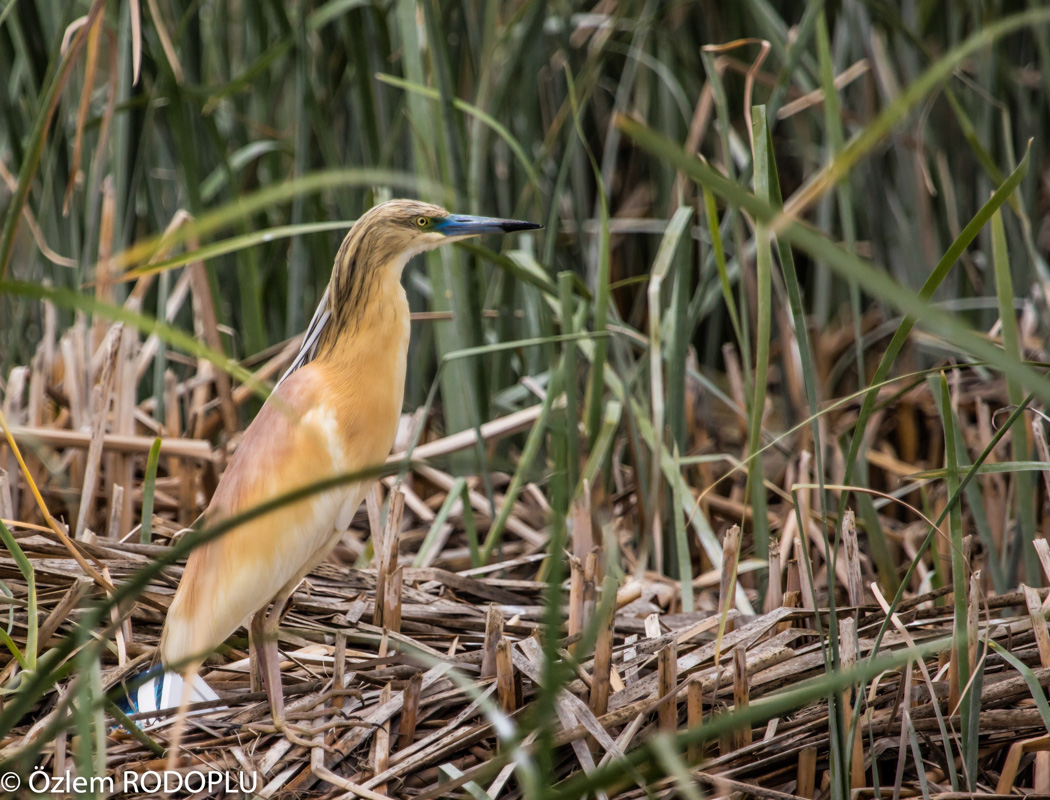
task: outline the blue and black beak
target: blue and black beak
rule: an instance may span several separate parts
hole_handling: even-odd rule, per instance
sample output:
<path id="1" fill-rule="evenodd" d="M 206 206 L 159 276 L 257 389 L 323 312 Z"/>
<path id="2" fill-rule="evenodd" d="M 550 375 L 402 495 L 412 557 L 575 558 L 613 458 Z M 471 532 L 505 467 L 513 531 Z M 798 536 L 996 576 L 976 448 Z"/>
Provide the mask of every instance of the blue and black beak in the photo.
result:
<path id="1" fill-rule="evenodd" d="M 466 215 L 451 215 L 437 222 L 434 227 L 435 231 L 451 237 L 470 236 L 494 233 L 503 233 L 539 229 L 544 226 L 538 224 L 524 221 Z"/>

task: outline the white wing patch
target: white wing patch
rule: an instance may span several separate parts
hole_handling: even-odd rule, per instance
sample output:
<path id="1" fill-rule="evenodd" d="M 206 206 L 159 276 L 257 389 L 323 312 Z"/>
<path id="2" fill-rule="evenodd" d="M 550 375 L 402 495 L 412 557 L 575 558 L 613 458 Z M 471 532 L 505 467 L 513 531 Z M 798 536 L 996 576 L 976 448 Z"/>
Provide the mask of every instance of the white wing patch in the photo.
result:
<path id="1" fill-rule="evenodd" d="M 314 426 L 321 431 L 324 439 L 328 444 L 330 458 L 337 473 L 343 473 L 350 470 L 349 459 L 342 444 L 343 438 L 340 433 L 336 415 L 328 407 L 318 407 L 308 412 L 304 417 L 304 423 Z M 348 529 L 362 500 L 362 485 L 359 481 L 334 490 L 332 494 L 336 497 L 342 496 L 334 521 L 334 530 L 341 534 Z"/>

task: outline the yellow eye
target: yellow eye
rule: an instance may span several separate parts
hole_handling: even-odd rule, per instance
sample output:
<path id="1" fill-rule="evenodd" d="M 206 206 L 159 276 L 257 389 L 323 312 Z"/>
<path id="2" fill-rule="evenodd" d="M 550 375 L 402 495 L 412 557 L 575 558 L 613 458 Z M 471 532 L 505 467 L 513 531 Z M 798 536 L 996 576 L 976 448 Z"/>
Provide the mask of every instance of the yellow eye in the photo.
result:
<path id="1" fill-rule="evenodd" d="M 422 228 L 426 228 L 430 223 L 430 221 L 427 217 L 421 216 L 416 218 L 416 223 L 418 227 Z"/>

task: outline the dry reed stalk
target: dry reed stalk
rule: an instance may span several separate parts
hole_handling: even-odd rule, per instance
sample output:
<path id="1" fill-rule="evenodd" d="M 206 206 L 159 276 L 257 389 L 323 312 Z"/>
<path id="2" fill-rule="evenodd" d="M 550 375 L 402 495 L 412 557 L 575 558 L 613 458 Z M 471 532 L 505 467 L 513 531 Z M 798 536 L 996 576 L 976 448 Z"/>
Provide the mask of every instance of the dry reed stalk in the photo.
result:
<path id="1" fill-rule="evenodd" d="M 215 312 L 215 304 L 208 281 L 204 262 L 195 261 L 185 266 L 190 275 L 190 285 L 194 311 L 195 331 L 214 353 L 223 354 L 224 350 Z M 212 368 L 211 370 L 222 413 L 225 433 L 229 436 L 235 432 L 237 427 L 237 413 L 233 402 L 229 375 L 225 370 Z M 205 422 L 205 415 L 200 414 L 197 419 L 198 435 L 202 434 Z M 199 243 L 192 235 L 187 243 L 190 248 L 199 250 Z"/>
<path id="2" fill-rule="evenodd" d="M 600 583 L 602 578 L 602 565 L 599 557 L 600 553 L 593 549 L 583 559 L 583 602 L 584 606 L 583 619 L 585 629 L 589 629 L 594 623 L 597 601 L 597 587 Z"/>
<path id="3" fill-rule="evenodd" d="M 134 359 L 138 345 L 138 333 L 125 327 L 122 334 L 120 347 L 117 352 L 114 380 L 113 429 L 118 435 L 131 436 L 135 434 L 135 416 L 137 385 L 134 379 Z M 119 515 L 118 539 L 133 528 L 133 499 L 132 488 L 134 484 L 135 460 L 126 453 L 112 452 L 106 468 L 109 479 L 125 487 L 122 501 L 118 507 Z M 115 496 L 111 502 L 116 505 Z"/>
<path id="4" fill-rule="evenodd" d="M 106 531 L 107 538 L 111 540 L 119 540 L 122 525 L 121 516 L 121 511 L 124 506 L 125 487 L 121 484 L 113 484 L 111 488 L 111 499 L 109 520 Z"/>
<path id="5" fill-rule="evenodd" d="M 373 737 L 373 753 L 371 771 L 374 776 L 383 773 L 389 766 L 391 737 L 391 719 L 388 718 L 379 724 Z M 379 701 L 381 705 L 391 700 L 392 692 L 390 684 L 385 684 L 380 691 Z M 383 783 L 377 785 L 375 789 L 379 794 L 387 794 L 387 785 Z"/>
<path id="6" fill-rule="evenodd" d="M 743 372 L 736 347 L 731 342 L 722 346 L 722 353 L 726 371 L 726 376 L 732 397 L 739 409 L 746 409 L 748 404 Z M 735 417 L 741 442 L 746 441 L 748 436 L 746 414 L 740 414 Z"/>
<path id="7" fill-rule="evenodd" d="M 585 492 L 573 501 L 571 513 L 572 518 L 568 622 L 568 636 L 573 637 L 579 635 L 588 625 L 591 617 L 588 612 L 593 608 L 594 581 L 593 564 L 588 565 L 588 560 L 593 554 L 594 543 L 593 539 L 589 493 Z M 571 654 L 578 655 L 578 643 L 573 641 L 569 648 Z"/>
<path id="8" fill-rule="evenodd" d="M 4 441 L 0 440 L 0 470 L 4 476 L 3 486 L 7 488 L 0 502 L 6 501 L 5 519 L 23 518 L 20 513 L 20 483 L 15 479 L 20 469 L 15 455 Z M 6 392 L 1 411 L 9 422 L 9 429 L 14 432 L 24 413 L 22 398 L 26 390 L 29 371 L 28 367 L 17 367 L 9 373 Z"/>
<path id="9" fill-rule="evenodd" d="M 677 704 L 676 693 L 678 672 L 677 667 L 677 645 L 673 639 L 658 653 L 658 696 L 663 698 L 658 707 L 658 723 L 661 730 L 666 731 L 673 731 L 677 729 Z"/>
<path id="10" fill-rule="evenodd" d="M 164 310 L 163 321 L 169 324 L 173 322 L 190 294 L 192 272 L 183 269 L 170 290 Z M 141 381 L 147 372 L 152 368 L 160 348 L 161 340 L 157 334 L 150 334 L 140 349 L 136 359 L 135 370 L 136 381 Z M 145 276 L 136 285 L 136 290 L 149 284 L 149 276 Z M 167 253 L 166 249 L 160 252 Z"/>
<path id="11" fill-rule="evenodd" d="M 703 724 L 703 695 L 701 686 L 696 680 L 688 682 L 687 699 L 687 725 L 690 731 L 694 731 Z M 692 741 L 688 747 L 687 757 L 690 764 L 696 764 L 700 762 L 703 756 L 703 746 L 700 742 Z"/>
<path id="12" fill-rule="evenodd" d="M 92 396 L 93 413 L 91 438 L 87 454 L 83 483 L 76 523 L 74 539 L 84 539 L 89 524 L 94 526 L 94 494 L 98 482 L 110 401 L 115 364 L 119 358 L 119 351 L 122 335 L 123 325 L 115 326 L 116 335 L 106 337 L 108 346 L 98 381 L 93 389 Z"/>
<path id="13" fill-rule="evenodd" d="M 74 189 L 83 182 L 84 176 L 81 168 L 83 149 L 83 136 L 91 106 L 91 101 L 98 62 L 100 36 L 103 29 L 103 16 L 95 15 L 85 23 L 87 37 L 84 82 L 80 97 L 74 139 L 71 169 L 64 195 L 63 206 L 63 215 L 69 215 Z"/>
<path id="14" fill-rule="evenodd" d="M 623 663 L 632 663 L 637 657 L 638 653 L 637 649 L 633 646 L 639 639 L 638 634 L 631 634 L 625 638 L 625 648 L 623 652 Z M 632 667 L 625 670 L 623 679 L 626 686 L 630 686 L 635 682 L 639 667 Z"/>
<path id="15" fill-rule="evenodd" d="M 812 611 L 817 610 L 816 593 L 813 581 L 813 576 L 814 567 L 809 558 L 808 550 L 803 545 L 801 537 L 796 533 L 794 548 L 797 565 L 797 574 L 799 582 L 799 593 L 803 608 Z"/>
<path id="16" fill-rule="evenodd" d="M 1023 585 L 1022 586 L 1035 640 L 1038 650 L 1041 666 L 1050 668 L 1050 631 L 1047 626 L 1047 621 L 1042 608 L 1042 601 L 1038 593 L 1030 587 Z"/>
<path id="17" fill-rule="evenodd" d="M 91 417 L 89 408 L 87 370 L 85 355 L 84 328 L 82 319 L 78 319 L 62 338 L 59 344 L 62 360 L 62 388 L 68 393 L 68 407 L 69 421 L 75 429 L 87 431 L 90 427 Z M 78 485 L 82 483 L 84 475 L 83 454 L 72 454 L 68 469 L 71 485 Z"/>
<path id="18" fill-rule="evenodd" d="M 584 566 L 582 560 L 570 553 L 569 560 L 569 586 L 567 632 L 569 637 L 575 639 L 582 631 L 584 627 Z M 574 652 L 576 647 L 576 640 L 570 646 L 570 652 Z"/>
<path id="19" fill-rule="evenodd" d="M 517 710 L 517 700 L 514 685 L 514 672 L 510 640 L 502 638 L 497 642 L 496 659 L 496 672 L 497 694 L 500 709 L 507 714 L 511 714 Z"/>
<path id="20" fill-rule="evenodd" d="M 1033 540 L 1033 545 L 1038 557 L 1045 576 L 1050 580 L 1050 542 L 1041 538 L 1037 538 Z"/>
<path id="21" fill-rule="evenodd" d="M 846 587 L 850 605 L 854 607 L 860 606 L 864 601 L 864 592 L 859 543 L 857 533 L 855 516 L 852 509 L 846 508 L 842 514 L 841 531 L 841 538 L 845 556 Z"/>
<path id="22" fill-rule="evenodd" d="M 398 451 L 391 454 L 388 461 L 396 463 L 408 456 L 416 460 L 427 460 L 469 449 L 478 443 L 478 432 L 472 429 L 453 434 L 437 440 L 419 445 L 410 452 Z M 490 442 L 528 429 L 540 416 L 542 404 L 532 406 L 485 423 L 480 426 L 480 440 Z"/>
<path id="23" fill-rule="evenodd" d="M 615 603 L 607 602 L 603 596 L 602 601 L 605 610 L 596 621 L 597 625 L 589 701 L 590 710 L 597 716 L 605 714 L 608 709 L 608 702 L 612 686 L 612 679 L 615 672 L 612 665 L 615 617 Z"/>
<path id="24" fill-rule="evenodd" d="M 383 540 L 384 532 L 382 521 L 382 505 L 383 497 L 381 483 L 377 481 L 366 495 L 365 502 L 373 551 L 372 563 L 378 569 L 381 565 L 384 548 Z"/>
<path id="25" fill-rule="evenodd" d="M 748 707 L 750 700 L 750 695 L 748 683 L 747 654 L 743 647 L 736 647 L 733 652 L 733 694 L 735 711 L 740 711 Z M 746 724 L 734 729 L 734 743 L 737 748 L 748 747 L 752 742 L 752 732 L 750 724 Z"/>
<path id="26" fill-rule="evenodd" d="M 818 752 L 815 747 L 805 747 L 799 752 L 796 782 L 796 789 L 794 793 L 798 796 L 807 800 L 814 800 L 816 785 L 816 768 Z"/>
<path id="27" fill-rule="evenodd" d="M 116 195 L 113 175 L 107 175 L 102 182 L 102 203 L 100 219 L 98 249 L 98 258 L 95 277 L 95 297 L 97 301 L 110 305 L 115 304 L 116 300 L 114 289 L 115 266 L 112 262 L 114 230 L 116 211 Z M 107 321 L 100 317 L 95 320 L 92 330 L 91 351 L 97 350 L 107 334 Z"/>
<path id="28" fill-rule="evenodd" d="M 266 711 L 236 658 L 224 652 L 202 670 L 220 688 L 231 710 L 211 713 L 184 735 L 183 752 L 204 762 L 258 769 L 272 792 L 327 795 L 340 791 L 381 798 L 376 786 L 438 798 L 483 775 L 490 794 L 506 793 L 511 772 L 483 772 L 497 740 L 476 696 L 510 703 L 527 720 L 542 667 L 530 635 L 541 624 L 545 586 L 539 578 L 550 508 L 533 486 L 517 497 L 504 562 L 469 568 L 461 507 L 455 506 L 428 569 L 397 569 L 397 552 L 418 541 L 447 497 L 446 473 L 411 473 L 406 483 L 403 546 L 391 549 L 393 534 L 376 529 L 375 573 L 348 569 L 332 562 L 319 567 L 292 600 L 282 639 L 288 650 L 285 687 L 291 711 L 325 731 L 335 752 L 328 765 L 321 746 L 303 752 L 260 724 Z M 615 758 L 638 743 L 684 680 L 687 723 L 701 724 L 705 698 L 712 710 L 724 708 L 734 689 L 714 661 L 716 620 L 652 612 L 667 601 L 664 582 L 640 571 L 620 591 L 608 626 L 602 619 L 592 661 L 580 660 L 578 676 L 557 694 L 557 779 Z M 185 429 L 213 431 L 222 422 L 213 375 L 173 359 L 161 397 L 166 413 L 163 428 L 153 419 L 155 399 L 133 408 L 136 432 L 165 433 L 154 537 L 150 545 L 105 539 L 78 546 L 112 582 L 126 581 L 141 564 L 163 552 L 185 514 L 196 516 L 214 483 L 215 458 L 207 441 L 185 444 Z M 69 505 L 49 469 L 75 475 L 69 449 L 87 450 L 92 435 L 68 429 L 77 416 L 94 421 L 87 388 L 101 378 L 104 360 L 98 349 L 86 364 L 77 337 L 86 342 L 86 327 L 59 344 L 56 336 L 41 343 L 33 387 L 29 370 L 13 371 L 3 403 L 20 425 L 55 439 L 32 461 L 46 497 Z M 733 652 L 734 675 L 745 675 L 752 703 L 822 670 L 821 642 L 793 609 L 808 579 L 789 560 L 805 552 L 795 541 L 794 514 L 778 507 L 774 518 L 784 523 L 779 558 L 770 558 L 770 569 L 787 567 L 783 599 L 770 613 L 748 620 L 727 609 L 737 630 L 726 632 L 721 649 Z M 773 800 L 817 790 L 816 764 L 828 747 L 826 710 L 817 704 L 780 718 L 743 750 L 727 743 L 696 780 L 722 780 L 719 791 L 748 793 Z M 22 513 L 26 489 L 21 474 L 0 475 L 0 515 L 10 514 L 12 531 L 35 566 L 40 607 L 40 652 L 68 634 L 92 588 L 53 534 L 41 533 Z M 1035 617 L 1045 606 L 1046 589 L 979 598 L 980 575 L 971 575 L 967 634 L 973 664 L 981 641 L 993 640 L 1022 659 L 1043 688 L 1050 683 Z M 1015 742 L 1036 739 L 1043 724 L 1026 683 L 988 652 L 979 719 L 982 761 L 993 776 Z M 912 679 L 889 671 L 870 688 L 872 713 L 862 722 L 881 748 L 873 757 L 884 771 L 897 752 L 884 748 L 902 732 L 898 696 L 909 698 L 907 734 L 939 736 L 932 698 L 944 699 L 933 681 L 908 693 Z M 151 654 L 181 564 L 155 578 L 109 639 L 105 679 Z M 911 586 L 899 608 L 897 621 L 921 643 L 950 631 L 938 593 L 917 595 Z M 0 578 L 13 594 L 2 598 L 13 617 L 12 637 L 24 647 L 26 589 L 16 563 L 0 557 Z M 1010 788 L 1028 792 L 1047 783 L 1046 756 L 1029 744 L 1020 753 Z M 590 547 L 581 553 L 581 621 L 593 610 L 604 559 Z M 140 773 L 153 758 L 134 741 L 111 736 L 106 752 Z M 377 730 L 397 719 L 397 749 L 387 740 L 387 768 L 367 780 L 355 773 L 359 766 L 375 767 Z M 130 483 L 116 482 L 134 503 L 142 495 L 141 466 L 153 436 L 140 436 L 141 446 L 121 449 L 137 467 Z M 497 649 L 509 656 L 512 681 L 478 682 L 479 671 L 494 671 Z M 819 599 L 829 587 L 824 554 L 817 548 L 810 594 Z M 716 608 L 715 583 L 698 570 L 698 608 Z M 612 475 L 624 497 L 630 497 L 634 473 L 614 458 Z M 886 614 L 861 606 L 862 632 L 881 624 Z M 631 509 L 617 510 L 612 529 L 627 541 Z M 877 656 L 909 644 L 897 629 L 888 633 Z M 426 651 L 438 667 L 421 669 L 401 643 Z M 448 680 L 443 670 L 456 666 L 474 684 L 469 690 Z M 41 720 L 27 719 L 5 744 L 22 741 Z M 278 371 L 281 351 L 276 349 L 253 363 Z M 463 775 L 441 784 L 440 766 L 456 764 Z M 902 455 L 885 465 L 890 475 L 918 458 Z M 595 704 L 606 673 L 609 697 L 606 714 Z M 54 770 L 69 762 L 61 737 L 54 753 Z M 914 787 L 917 776 L 909 756 L 901 786 Z M 740 513 L 743 498 L 721 498 L 719 507 Z M 372 603 L 388 631 L 366 623 Z M 724 443 L 716 429 L 700 428 L 712 446 Z M 199 459 L 168 450 L 168 446 L 199 448 Z M 872 655 L 870 634 L 864 633 L 859 646 L 864 659 Z M 906 528 L 899 538 L 904 548 L 914 547 L 915 533 Z M 104 455 L 120 446 L 110 433 L 102 438 Z M 474 483 L 471 507 L 487 502 Z M 806 512 L 809 542 L 819 524 Z M 109 508 L 118 533 L 120 500 Z M 67 379 L 76 397 L 71 405 L 62 383 Z M 929 657 L 916 666 L 929 673 L 935 661 Z M 233 394 L 236 403 L 250 396 L 241 386 Z M 99 480 L 112 482 L 104 458 Z M 610 661 L 607 673 L 603 663 L 606 633 Z M 496 475 L 492 484 L 502 491 L 507 479 Z M 820 421 L 834 431 L 835 414 Z M 496 613 L 506 620 L 497 636 Z M 1050 550 L 1037 538 L 1036 553 Z M 1009 610 L 1024 603 L 1023 617 Z M 982 476 L 982 486 L 1000 476 Z M 693 748 L 691 763 L 704 755 Z M 399 612 L 401 625 L 388 625 Z"/>
<path id="29" fill-rule="evenodd" d="M 780 553 L 781 549 L 780 540 L 777 536 L 771 535 L 769 540 L 768 579 L 765 604 L 764 608 L 767 612 L 783 604 L 782 571 Z"/>
<path id="30" fill-rule="evenodd" d="M 568 691 L 562 690 L 556 694 L 554 699 L 555 712 L 563 728 L 573 728 L 579 721 L 596 740 L 607 749 L 615 749 L 616 745 L 585 704 Z M 533 636 L 519 642 L 521 659 L 514 653 L 514 664 L 534 682 L 538 681 L 543 664 L 544 654 L 538 641 Z M 591 773 L 596 766 L 591 752 L 584 740 L 573 740 L 570 744 L 584 773 Z"/>
<path id="31" fill-rule="evenodd" d="M 503 635 L 503 614 L 497 606 L 490 604 L 487 611 L 481 667 L 481 678 L 491 678 L 496 676 L 496 655 L 497 645 Z"/>
<path id="32" fill-rule="evenodd" d="M 42 446 L 60 449 L 85 449 L 91 448 L 92 435 L 79 431 L 63 430 L 22 426 L 11 426 L 11 431 L 16 441 L 31 446 Z M 211 446 L 208 442 L 201 440 L 172 438 L 163 440 L 161 451 L 163 456 L 201 462 L 212 462 L 215 457 Z M 102 447 L 104 451 L 132 454 L 147 454 L 155 437 L 109 433 L 102 436 Z M 178 406 L 173 404 L 171 408 L 175 410 Z"/>
<path id="33" fill-rule="evenodd" d="M 338 631 L 335 636 L 335 644 L 333 650 L 333 662 L 332 683 L 333 689 L 337 690 L 331 701 L 332 708 L 342 709 L 344 705 L 344 696 L 341 692 L 345 685 L 346 647 L 346 635 L 344 631 Z"/>
<path id="34" fill-rule="evenodd" d="M 785 592 L 781 607 L 790 609 L 797 608 L 800 600 L 800 593 L 796 590 Z M 789 619 L 779 623 L 776 629 L 776 633 L 783 633 L 793 627 L 793 620 Z"/>
<path id="35" fill-rule="evenodd" d="M 15 517 L 14 502 L 10 479 L 6 470 L 0 469 L 0 519 L 9 520 L 13 521 Z"/>
<path id="36" fill-rule="evenodd" d="M 1050 736 L 1041 736 L 1016 742 L 1010 746 L 995 790 L 997 794 L 1010 797 L 1014 788 L 1022 757 L 1028 753 L 1050 751 Z"/>
<path id="37" fill-rule="evenodd" d="M 507 519 L 506 530 L 532 544 L 540 545 L 546 543 L 546 538 L 523 521 L 520 514 L 515 511 Z M 417 474 L 444 491 L 449 491 L 455 482 L 454 478 L 449 474 L 428 466 L 420 465 L 416 470 Z M 469 490 L 468 495 L 471 506 L 479 517 L 488 520 L 492 510 L 490 500 L 480 493 L 474 490 Z M 503 496 L 497 495 L 494 499 L 497 513 L 505 501 Z M 519 509 L 521 505 L 520 498 L 515 503 L 514 509 Z M 414 458 L 418 458 L 418 447 L 416 452 L 412 453 Z"/>
<path id="38" fill-rule="evenodd" d="M 376 601 L 377 611 L 382 608 L 376 625 L 396 633 L 400 631 L 402 575 L 399 563 L 401 529 L 405 500 L 405 495 L 398 487 L 389 493 L 386 523 L 381 544 L 382 549 L 376 586 Z"/>
<path id="39" fill-rule="evenodd" d="M 842 670 L 850 670 L 856 667 L 859 652 L 856 621 L 851 617 L 840 617 L 839 622 L 839 653 Z M 858 789 L 866 785 L 865 781 L 863 739 L 862 727 L 858 724 L 856 734 L 853 738 L 851 757 L 850 789 Z M 844 725 L 847 730 L 852 726 L 852 721 L 859 713 L 860 696 L 853 698 L 854 692 L 850 690 L 842 693 L 842 701 L 844 712 Z"/>
<path id="40" fill-rule="evenodd" d="M 404 695 L 399 734 L 397 742 L 397 748 L 399 752 L 411 746 L 415 737 L 420 708 L 420 695 L 422 683 L 422 675 L 417 672 L 410 678 L 404 691 Z"/>
<path id="41" fill-rule="evenodd" d="M 734 525 L 727 530 L 723 539 L 723 553 L 722 574 L 719 588 L 718 611 L 720 619 L 719 637 L 733 630 L 732 621 L 728 619 L 728 610 L 733 607 L 736 590 L 737 569 L 739 559 L 741 531 L 739 525 Z"/>

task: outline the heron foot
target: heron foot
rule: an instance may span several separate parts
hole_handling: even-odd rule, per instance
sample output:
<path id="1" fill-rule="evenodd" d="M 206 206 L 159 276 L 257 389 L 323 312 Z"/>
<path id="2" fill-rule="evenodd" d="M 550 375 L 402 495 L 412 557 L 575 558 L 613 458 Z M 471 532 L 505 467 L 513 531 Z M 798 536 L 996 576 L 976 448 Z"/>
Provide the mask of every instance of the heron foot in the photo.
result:
<path id="1" fill-rule="evenodd" d="M 327 752 L 331 752 L 332 748 L 321 741 L 314 740 L 316 733 L 313 729 L 291 723 L 282 717 L 273 720 L 274 729 L 294 745 L 310 749 L 320 747 Z"/>

